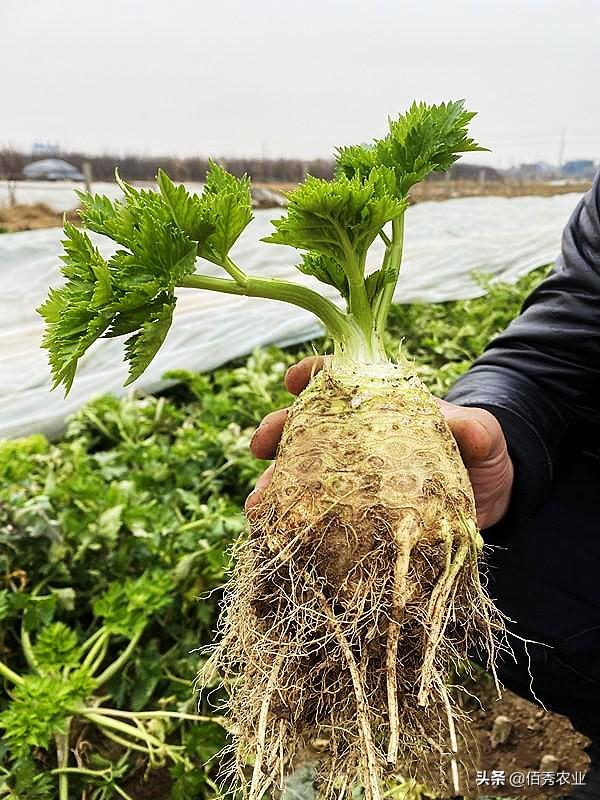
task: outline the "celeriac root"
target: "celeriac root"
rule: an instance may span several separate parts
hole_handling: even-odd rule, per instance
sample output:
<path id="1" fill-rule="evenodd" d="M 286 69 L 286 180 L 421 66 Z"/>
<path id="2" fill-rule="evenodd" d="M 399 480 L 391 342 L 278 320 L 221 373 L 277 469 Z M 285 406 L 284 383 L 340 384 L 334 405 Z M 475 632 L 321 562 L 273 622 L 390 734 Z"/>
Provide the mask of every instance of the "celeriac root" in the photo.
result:
<path id="1" fill-rule="evenodd" d="M 504 641 L 503 620 L 486 593 L 479 574 L 482 540 L 475 524 L 473 494 L 456 445 L 435 400 L 406 365 L 383 365 L 366 376 L 363 372 L 323 370 L 294 404 L 285 427 L 273 478 L 258 507 L 251 514 L 249 535 L 236 545 L 236 566 L 225 596 L 221 640 L 212 653 L 207 670 L 218 669 L 228 691 L 229 713 L 236 730 L 234 755 L 227 772 L 250 800 L 258 800 L 270 786 L 277 793 L 293 765 L 318 741 L 321 752 L 315 780 L 318 792 L 324 799 L 349 797 L 353 785 L 362 784 L 367 800 L 381 800 L 384 776 L 396 772 L 444 788 L 450 771 L 455 792 L 459 781 L 456 731 L 464 723 L 445 686 L 450 671 L 474 651 L 487 658 L 492 671 L 495 648 Z M 424 766 L 430 753 L 437 754 L 438 775 Z M 250 781 L 247 764 L 254 764 Z"/>

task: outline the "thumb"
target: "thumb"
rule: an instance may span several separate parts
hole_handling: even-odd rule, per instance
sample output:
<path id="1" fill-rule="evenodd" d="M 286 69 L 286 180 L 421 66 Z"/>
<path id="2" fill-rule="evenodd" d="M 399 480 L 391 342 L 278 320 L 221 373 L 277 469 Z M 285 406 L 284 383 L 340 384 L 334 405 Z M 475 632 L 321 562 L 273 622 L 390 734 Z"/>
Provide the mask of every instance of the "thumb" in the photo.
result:
<path id="1" fill-rule="evenodd" d="M 460 406 L 443 400 L 438 399 L 441 410 L 455 438 L 464 462 L 467 467 L 476 466 L 500 453 L 504 442 L 502 430 L 496 418 L 485 409 Z"/>
<path id="2" fill-rule="evenodd" d="M 470 416 L 459 416 L 447 420 L 450 428 L 455 438 L 466 467 L 472 467 L 480 464 L 491 457 L 493 450 L 494 439 L 493 435 L 483 422 Z"/>

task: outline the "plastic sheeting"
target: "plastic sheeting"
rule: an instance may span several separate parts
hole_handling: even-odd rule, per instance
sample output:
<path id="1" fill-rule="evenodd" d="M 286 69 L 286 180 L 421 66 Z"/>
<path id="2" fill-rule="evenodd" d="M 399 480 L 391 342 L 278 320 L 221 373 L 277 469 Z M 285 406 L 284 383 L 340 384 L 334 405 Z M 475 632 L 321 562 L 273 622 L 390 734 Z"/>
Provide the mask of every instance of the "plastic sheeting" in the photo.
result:
<path id="1" fill-rule="evenodd" d="M 46 205 L 54 211 L 59 212 L 74 210 L 79 204 L 79 200 L 75 191 L 85 191 L 85 183 L 70 180 L 58 181 L 29 180 L 12 182 L 12 193 L 17 204 L 34 204 L 41 203 Z M 122 193 L 118 185 L 113 182 L 92 182 L 92 193 L 105 195 L 113 199 L 120 197 Z M 11 198 L 7 182 L 0 182 L 0 207 L 9 205 Z M 201 191 L 202 183 L 190 183 L 185 185 L 192 191 Z M 154 188 L 156 184 L 133 182 L 135 186 Z"/>
<path id="2" fill-rule="evenodd" d="M 420 301 L 434 302 L 480 295 L 482 290 L 471 280 L 473 270 L 484 270 L 504 280 L 514 281 L 532 268 L 554 260 L 559 248 L 561 231 L 580 196 L 571 194 L 548 197 L 497 198 L 462 198 L 438 203 L 426 202 L 411 207 L 407 210 L 405 255 L 395 299 L 401 302 Z M 35 310 L 45 297 L 49 286 L 60 284 L 61 228 L 0 235 L 0 439 L 40 432 L 53 436 L 61 432 L 66 417 L 91 398 L 105 392 L 124 393 L 122 385 L 126 375 L 121 339 L 107 339 L 96 343 L 81 361 L 72 391 L 66 400 L 59 389 L 51 393 L 46 351 L 39 349 L 43 326 Z M 191 290 L 181 290 L 171 332 L 147 372 L 131 386 L 152 392 L 166 385 L 161 376 L 170 369 L 209 370 L 266 343 L 288 343 L 314 337 L 321 329 L 312 314 L 284 303 Z M 334 298 L 335 291 L 296 271 L 297 255 L 293 249 L 258 242 L 270 229 L 270 219 L 281 215 L 279 210 L 260 210 L 234 249 L 234 259 L 248 272 L 301 281 Z M 104 255 L 111 253 L 111 244 L 101 236 L 93 236 Z M 383 248 L 374 244 L 371 262 L 375 267 Z M 206 274 L 223 274 L 218 268 L 203 264 Z"/>

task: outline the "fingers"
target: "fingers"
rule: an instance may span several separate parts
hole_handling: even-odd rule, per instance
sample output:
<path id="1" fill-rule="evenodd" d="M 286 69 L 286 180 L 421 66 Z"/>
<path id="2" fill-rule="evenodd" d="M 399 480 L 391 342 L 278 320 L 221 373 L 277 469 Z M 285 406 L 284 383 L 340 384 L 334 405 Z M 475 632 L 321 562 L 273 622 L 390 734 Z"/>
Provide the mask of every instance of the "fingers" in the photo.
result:
<path id="1" fill-rule="evenodd" d="M 291 394 L 298 395 L 305 388 L 314 374 L 322 369 L 324 361 L 324 356 L 310 356 L 303 359 L 288 369 L 284 379 L 284 385 Z"/>
<path id="2" fill-rule="evenodd" d="M 254 433 L 250 443 L 250 449 L 252 453 L 256 458 L 268 460 L 275 458 L 277 447 L 288 413 L 288 409 L 284 408 L 270 413 L 264 417 L 259 426 Z"/>
<path id="3" fill-rule="evenodd" d="M 437 400 L 456 440 L 464 462 L 467 467 L 475 466 L 489 459 L 494 459 L 505 447 L 504 437 L 500 425 L 493 415 L 483 409 L 458 406 L 443 400 Z"/>
<path id="4" fill-rule="evenodd" d="M 275 458 L 278 444 L 288 415 L 288 409 L 284 408 L 270 413 L 266 415 L 255 432 L 250 443 L 250 450 L 255 457 L 266 460 Z M 284 381 L 286 387 L 291 394 L 298 395 L 306 387 L 313 375 L 323 367 L 324 357 L 307 357 L 288 369 Z M 245 505 L 246 513 L 250 512 L 260 500 L 261 496 L 271 479 L 275 465 L 271 464 L 259 478 L 253 491 L 248 495 Z"/>
<path id="5" fill-rule="evenodd" d="M 265 416 L 253 436 L 250 445 L 250 450 L 255 457 L 268 460 L 274 458 L 283 427 L 287 419 L 288 409 L 281 409 Z M 285 387 L 293 394 L 298 395 L 306 387 L 312 376 L 322 368 L 324 361 L 324 357 L 307 357 L 288 369 L 284 379 Z"/>
<path id="6" fill-rule="evenodd" d="M 259 502 L 261 496 L 271 479 L 275 465 L 271 464 L 261 475 L 257 480 L 255 488 L 248 496 L 245 503 L 245 511 L 248 512 Z"/>
<path id="7" fill-rule="evenodd" d="M 253 436 L 250 445 L 250 450 L 255 457 L 266 460 L 274 458 L 283 427 L 287 419 L 288 409 L 281 409 L 265 416 Z M 298 395 L 306 386 L 314 373 L 322 369 L 324 357 L 307 357 L 288 369 L 284 381 L 286 388 L 293 394 Z"/>

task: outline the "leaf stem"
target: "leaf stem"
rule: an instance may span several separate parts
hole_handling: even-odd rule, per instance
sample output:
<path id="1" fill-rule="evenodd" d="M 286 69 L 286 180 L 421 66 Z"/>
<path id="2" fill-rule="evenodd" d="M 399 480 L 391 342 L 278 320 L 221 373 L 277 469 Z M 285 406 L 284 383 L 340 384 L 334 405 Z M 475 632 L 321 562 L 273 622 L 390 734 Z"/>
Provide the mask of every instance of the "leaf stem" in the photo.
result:
<path id="1" fill-rule="evenodd" d="M 105 627 L 100 627 L 92 634 L 81 644 L 79 649 L 81 654 L 85 653 L 94 643 L 97 639 L 105 633 Z"/>
<path id="2" fill-rule="evenodd" d="M 387 248 L 391 245 L 391 241 L 383 229 L 382 228 L 379 232 L 379 236 L 385 244 Z"/>
<path id="3" fill-rule="evenodd" d="M 39 664 L 34 654 L 30 636 L 23 623 L 21 627 L 21 647 L 29 666 L 32 671 L 38 674 L 42 674 Z"/>
<path id="4" fill-rule="evenodd" d="M 113 784 L 113 787 L 116 792 L 125 800 L 132 800 L 134 799 L 116 784 Z"/>
<path id="5" fill-rule="evenodd" d="M 232 280 L 194 274 L 180 281 L 179 287 L 205 289 L 243 296 L 258 297 L 279 300 L 293 304 L 303 308 L 314 314 L 322 321 L 331 337 L 338 341 L 343 341 L 348 332 L 348 317 L 336 307 L 333 303 L 309 288 L 295 283 L 278 279 L 248 276 L 243 285 L 239 284 Z"/>
<path id="6" fill-rule="evenodd" d="M 235 279 L 238 284 L 244 285 L 247 279 L 247 275 L 237 266 L 228 255 L 225 260 L 222 264 L 223 268 Z"/>
<path id="7" fill-rule="evenodd" d="M 379 336 L 383 335 L 399 274 L 402 259 L 404 232 L 404 213 L 399 218 L 392 220 L 392 238 L 385 254 L 382 269 L 391 272 L 391 277 L 385 283 L 376 300 L 375 328 Z"/>
<path id="8" fill-rule="evenodd" d="M 6 665 L 0 660 L 0 675 L 2 675 L 8 680 L 13 683 L 17 685 L 21 685 L 24 683 L 24 679 L 19 675 L 13 671 Z"/>
<path id="9" fill-rule="evenodd" d="M 69 752 L 69 736 L 71 720 L 69 717 L 65 723 L 65 728 L 64 732 L 55 734 L 55 739 L 57 754 L 57 761 L 58 767 L 61 771 L 59 774 L 59 800 L 69 800 L 69 786 L 68 773 L 63 770 L 68 766 Z"/>
<path id="10" fill-rule="evenodd" d="M 95 777 L 99 777 L 110 776 L 111 771 L 110 768 L 103 770 L 92 770 L 80 767 L 60 767 L 50 770 L 50 774 L 56 775 L 65 774 L 80 774 Z"/>
<path id="11" fill-rule="evenodd" d="M 142 634 L 143 630 L 139 630 L 132 638 L 127 646 L 118 658 L 107 667 L 96 679 L 99 687 L 115 675 L 119 670 L 128 660 L 136 646 Z"/>
<path id="12" fill-rule="evenodd" d="M 125 748 L 133 750 L 147 754 L 147 747 L 144 747 L 135 742 L 130 741 L 120 736 L 106 728 L 104 728 L 103 733 L 104 736 Z"/>
<path id="13" fill-rule="evenodd" d="M 85 712 L 80 712 L 82 716 L 101 727 L 107 727 L 134 738 L 139 739 L 157 748 L 161 749 L 165 748 L 170 752 L 171 756 L 175 760 L 176 751 L 184 749 L 182 746 L 174 745 L 170 745 L 160 740 L 145 730 L 141 730 L 127 723 L 124 723 L 100 714 L 90 713 L 87 709 Z"/>
<path id="14" fill-rule="evenodd" d="M 82 667 L 90 668 L 99 653 L 107 643 L 110 634 L 109 634 L 107 630 L 101 628 L 101 634 L 97 636 L 87 655 L 82 663 Z"/>
<path id="15" fill-rule="evenodd" d="M 369 340 L 372 327 L 372 315 L 365 284 L 364 275 L 365 266 L 364 255 L 361 259 L 353 247 L 347 233 L 339 224 L 334 222 L 337 233 L 344 252 L 346 269 L 344 270 L 348 279 L 349 295 L 348 309 L 365 335 Z"/>
<path id="16" fill-rule="evenodd" d="M 93 676 L 100 667 L 105 658 L 108 648 L 109 638 L 108 636 L 102 640 L 102 645 L 98 653 L 97 657 L 90 665 L 90 674 Z"/>
<path id="17" fill-rule="evenodd" d="M 80 713 L 100 713 L 105 715 L 131 719 L 140 718 L 171 718 L 183 720 L 189 720 L 197 722 L 203 722 L 219 724 L 223 727 L 227 727 L 225 718 L 221 716 L 205 716 L 192 714 L 188 714 L 183 712 L 165 711 L 158 710 L 154 711 L 149 711 L 131 712 L 103 707 L 86 707 Z"/>
<path id="18" fill-rule="evenodd" d="M 73 767 L 69 768 L 57 768 L 50 771 L 50 774 L 61 776 L 71 774 L 82 775 L 106 780 L 107 784 L 111 782 L 111 777 L 112 773 L 110 768 L 103 770 L 93 770 L 80 767 Z M 126 800 L 134 800 L 127 793 L 115 784 L 113 783 L 112 788 Z"/>

